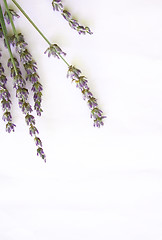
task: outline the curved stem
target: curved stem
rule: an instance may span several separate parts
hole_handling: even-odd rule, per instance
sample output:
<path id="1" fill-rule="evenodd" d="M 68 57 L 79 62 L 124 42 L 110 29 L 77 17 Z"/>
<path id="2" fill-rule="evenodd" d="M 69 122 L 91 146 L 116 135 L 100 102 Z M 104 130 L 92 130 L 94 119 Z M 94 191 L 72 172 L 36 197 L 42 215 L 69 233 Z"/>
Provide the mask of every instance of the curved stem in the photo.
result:
<path id="1" fill-rule="evenodd" d="M 18 75 L 18 73 L 15 63 L 14 59 L 10 46 L 8 39 L 8 35 L 7 30 L 4 19 L 2 9 L 0 4 L 0 21 L 2 29 L 5 39 L 6 44 L 9 52 L 12 63 L 15 71 L 15 74 Z"/>
<path id="2" fill-rule="evenodd" d="M 17 7 L 27 19 L 32 25 L 39 33 L 44 39 L 48 44 L 50 47 L 52 44 L 50 42 L 40 30 L 31 19 L 21 7 L 17 2 L 16 0 L 12 0 Z M 67 64 L 69 68 L 70 64 L 56 51 L 57 53 L 60 57 L 66 64 L 66 66 Z"/>

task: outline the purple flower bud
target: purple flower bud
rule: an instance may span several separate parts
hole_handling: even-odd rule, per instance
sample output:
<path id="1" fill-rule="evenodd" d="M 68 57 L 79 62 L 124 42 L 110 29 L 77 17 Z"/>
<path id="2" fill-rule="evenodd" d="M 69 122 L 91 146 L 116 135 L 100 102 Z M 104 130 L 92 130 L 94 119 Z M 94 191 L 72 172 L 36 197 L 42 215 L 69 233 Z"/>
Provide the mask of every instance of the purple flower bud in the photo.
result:
<path id="1" fill-rule="evenodd" d="M 3 100 L 9 101 L 10 95 L 10 94 L 6 88 L 5 86 L 0 86 L 0 99 L 5 99 Z"/>
<path id="2" fill-rule="evenodd" d="M 79 25 L 77 21 L 75 19 L 71 19 L 70 21 L 69 19 L 69 23 L 70 27 L 74 29 L 75 31 Z"/>
<path id="3" fill-rule="evenodd" d="M 100 109 L 96 108 L 94 108 L 91 112 L 91 119 L 93 117 L 95 119 L 102 117 L 102 113 L 103 113 Z"/>
<path id="4" fill-rule="evenodd" d="M 62 11 L 63 9 L 63 5 L 61 0 L 53 0 L 52 2 L 53 10 L 56 11 L 54 10 L 58 11 Z"/>
<path id="5" fill-rule="evenodd" d="M 76 87 L 80 88 L 81 90 L 85 89 L 89 89 L 88 88 L 87 82 L 88 82 L 86 78 L 84 76 L 80 76 L 76 81 L 75 79 L 76 85 Z"/>
<path id="6" fill-rule="evenodd" d="M 33 61 L 28 62 L 24 64 L 24 67 L 28 75 L 29 74 L 34 74 L 32 73 L 36 72 L 37 69 L 36 62 L 32 60 Z"/>
<path id="7" fill-rule="evenodd" d="M 40 139 L 41 138 L 35 137 L 34 139 L 36 146 L 38 146 L 42 147 L 42 143 Z"/>
<path id="8" fill-rule="evenodd" d="M 32 74 L 27 75 L 26 79 L 28 82 L 28 80 L 32 83 L 36 83 L 38 81 L 39 77 L 39 75 L 35 72 Z"/>
<path id="9" fill-rule="evenodd" d="M 30 124 L 35 125 L 35 120 L 34 116 L 33 116 L 29 114 L 28 113 L 25 117 L 25 122 L 26 120 L 27 125 L 32 125 Z"/>
<path id="10" fill-rule="evenodd" d="M 94 120 L 94 127 L 96 127 L 101 128 L 99 127 L 104 125 L 104 124 L 102 120 L 104 120 L 102 119 L 107 117 L 105 116 L 101 116 L 103 117 L 98 117 L 98 118 Z"/>
<path id="11" fill-rule="evenodd" d="M 39 147 L 37 150 L 37 155 L 40 156 L 46 163 L 46 157 L 42 148 Z"/>
<path id="12" fill-rule="evenodd" d="M 23 104 L 22 101 L 19 101 L 19 105 L 22 110 L 22 111 L 25 115 L 32 112 L 32 109 L 30 104 L 26 102 L 23 101 Z"/>
<path id="13" fill-rule="evenodd" d="M 69 21 L 71 17 L 71 15 L 67 10 L 63 10 L 62 15 L 67 21 Z"/>
<path id="14" fill-rule="evenodd" d="M 21 99 L 27 100 L 29 93 L 27 89 L 25 88 L 18 87 L 17 91 L 16 92 L 16 97 L 20 98 Z"/>
<path id="15" fill-rule="evenodd" d="M 20 53 L 26 50 L 27 43 L 23 41 L 21 41 L 21 40 L 16 43 L 16 48 L 17 52 L 21 52 Z"/>
<path id="16" fill-rule="evenodd" d="M 90 28 L 89 27 L 85 27 L 86 32 L 90 34 L 90 35 L 94 33 L 90 30 Z"/>
<path id="17" fill-rule="evenodd" d="M 2 117 L 3 121 L 7 121 L 10 122 L 12 121 L 12 117 L 10 112 L 6 111 L 3 115 Z"/>
<path id="18" fill-rule="evenodd" d="M 12 130 L 14 133 L 14 128 L 16 125 L 10 122 L 9 121 L 6 125 L 6 132 L 10 133 Z"/>
<path id="19" fill-rule="evenodd" d="M 26 84 L 25 80 L 24 80 L 20 74 L 19 74 L 15 76 L 14 79 L 14 88 L 18 89 L 19 87 L 23 88 Z"/>
<path id="20" fill-rule="evenodd" d="M 89 90 L 89 88 L 85 89 L 82 90 L 83 96 L 84 101 L 86 99 L 88 99 L 94 96 L 92 94 Z"/>
<path id="21" fill-rule="evenodd" d="M 86 31 L 84 27 L 83 26 L 79 26 L 78 25 L 77 30 L 79 34 L 84 34 L 85 36 L 86 32 Z"/>
<path id="22" fill-rule="evenodd" d="M 90 108 L 94 108 L 97 107 L 97 101 L 94 97 L 90 97 L 88 101 L 87 102 Z"/>
<path id="23" fill-rule="evenodd" d="M 43 89 L 42 84 L 41 86 L 40 82 L 36 81 L 38 82 L 34 83 L 31 90 L 34 92 L 41 92 Z"/>
<path id="24" fill-rule="evenodd" d="M 11 58 L 8 60 L 8 62 L 7 66 L 10 68 L 13 68 L 13 64 Z M 16 58 L 14 58 L 14 60 L 16 67 L 19 67 L 19 64 Z"/>
<path id="25" fill-rule="evenodd" d="M 36 127 L 32 125 L 31 126 L 29 129 L 29 132 L 31 136 L 38 134 L 39 134 L 39 133 Z"/>
<path id="26" fill-rule="evenodd" d="M 81 71 L 80 70 L 71 65 L 70 67 L 69 65 L 68 74 L 67 72 L 67 77 L 69 77 L 73 79 L 79 79 L 79 75 L 80 77 Z"/>
<path id="27" fill-rule="evenodd" d="M 36 110 L 38 116 L 41 116 L 41 114 L 43 111 L 40 106 L 40 102 L 36 101 L 34 105 L 34 109 Z"/>
<path id="28" fill-rule="evenodd" d="M 6 76 L 2 75 L 0 77 L 0 83 L 1 85 L 5 85 L 7 81 L 7 80 Z"/>
<path id="29" fill-rule="evenodd" d="M 11 106 L 10 108 L 11 101 L 10 100 L 6 101 L 7 100 L 3 99 L 2 98 L 1 103 L 3 111 L 10 110 Z"/>
<path id="30" fill-rule="evenodd" d="M 14 78 L 16 77 L 15 69 L 13 68 L 11 68 L 11 77 Z M 21 76 L 21 72 L 19 68 L 17 68 L 17 74 Z"/>
<path id="31" fill-rule="evenodd" d="M 60 47 L 56 44 L 53 44 L 48 48 L 47 49 L 44 53 L 46 53 L 44 54 L 48 53 L 48 57 L 50 57 L 52 54 L 55 58 L 56 56 L 59 60 L 60 56 L 60 55 L 64 55 L 65 57 L 66 53 L 62 51 Z"/>
<path id="32" fill-rule="evenodd" d="M 24 51 L 19 52 L 20 54 L 20 59 L 23 64 L 27 63 L 32 60 L 32 56 L 31 55 L 26 48 Z"/>
<path id="33" fill-rule="evenodd" d="M 12 19 L 14 20 L 15 17 L 19 18 L 19 16 L 13 9 L 9 9 Z M 10 24 L 10 18 L 7 11 L 5 11 L 4 16 L 5 21 L 6 19 L 7 24 Z"/>
<path id="34" fill-rule="evenodd" d="M 34 99 L 35 103 L 36 101 L 41 102 L 42 98 L 42 93 L 40 92 L 35 92 L 34 95 Z"/>

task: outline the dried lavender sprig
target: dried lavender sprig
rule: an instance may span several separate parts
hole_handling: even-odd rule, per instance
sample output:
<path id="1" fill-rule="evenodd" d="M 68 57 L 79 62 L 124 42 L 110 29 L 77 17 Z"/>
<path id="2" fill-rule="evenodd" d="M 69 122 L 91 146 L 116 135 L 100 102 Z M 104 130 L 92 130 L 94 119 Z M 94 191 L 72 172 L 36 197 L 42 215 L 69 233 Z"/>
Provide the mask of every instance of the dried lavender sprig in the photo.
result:
<path id="1" fill-rule="evenodd" d="M 31 114 L 32 110 L 32 108 L 28 101 L 28 91 L 25 87 L 26 83 L 23 78 L 20 70 L 18 65 L 17 67 L 19 74 L 13 77 L 14 81 L 14 85 L 13 86 L 16 90 L 16 97 L 18 98 L 19 106 L 25 116 L 25 119 L 26 123 L 29 127 L 29 133 L 30 135 L 35 137 L 34 140 L 36 144 L 37 148 L 37 156 L 38 154 L 46 163 L 46 157 L 43 150 L 42 146 L 42 142 L 41 144 L 41 148 L 40 145 L 41 140 L 36 142 L 35 139 L 39 139 L 37 136 L 39 133 L 38 129 L 35 126 L 35 119 L 33 115 Z M 12 74 L 13 68 L 13 64 L 12 66 L 11 61 L 9 58 L 8 65 Z M 17 62 L 19 61 L 14 61 Z M 39 151 L 39 154 L 38 153 Z"/>
<path id="2" fill-rule="evenodd" d="M 18 35 L 18 39 L 19 38 L 17 41 L 16 35 L 13 39 L 13 45 L 17 46 L 16 47 L 16 49 L 20 56 L 20 59 L 27 73 L 26 80 L 29 80 L 32 84 L 32 89 L 31 89 L 34 93 L 33 100 L 34 98 L 34 109 L 35 109 L 38 116 L 41 116 L 41 114 L 43 111 L 41 107 L 42 95 L 43 88 L 40 82 L 39 81 L 39 76 L 37 72 L 37 66 L 36 62 L 32 59 L 32 56 L 26 47 L 28 44 L 25 42 L 24 37 L 20 32 Z"/>
<path id="3" fill-rule="evenodd" d="M 8 36 L 7 31 L 4 20 L 2 10 L 0 5 L 0 22 L 2 26 L 3 33 L 5 38 L 7 47 L 10 55 L 11 59 L 8 64 L 11 69 L 11 75 L 13 75 L 14 79 L 14 89 L 15 87 L 17 91 L 21 89 L 21 90 L 18 94 L 17 92 L 17 96 L 19 99 L 19 105 L 22 109 L 23 113 L 26 115 L 32 111 L 30 104 L 26 101 L 27 97 L 27 91 L 25 88 L 25 93 L 23 87 L 24 87 L 26 82 L 23 80 L 20 69 L 18 68 L 17 63 L 18 63 L 14 58 L 12 54 L 8 40 Z M 37 150 L 37 155 L 38 155 L 40 155 L 44 161 L 46 161 L 46 157 L 42 148 L 41 152 L 39 146 Z M 12 129 L 13 131 L 13 124 L 9 123 L 6 125 L 6 129 L 9 133 Z M 30 133 L 35 130 L 34 126 L 32 129 L 32 126 L 34 125 L 30 124 L 31 130 L 30 128 Z M 40 153 L 38 154 L 38 150 Z M 35 132 L 36 134 L 36 131 Z"/>
<path id="4" fill-rule="evenodd" d="M 7 79 L 5 75 L 4 74 L 4 69 L 1 63 L 0 64 L 0 97 L 3 113 L 4 111 L 2 118 L 3 121 L 7 122 L 6 125 L 6 131 L 10 133 L 12 131 L 14 131 L 14 128 L 16 125 L 12 123 L 12 117 L 10 111 L 11 106 L 9 105 L 11 105 L 10 94 L 7 89 L 6 87 Z M 0 56 L 1 58 L 1 53 Z"/>
<path id="5" fill-rule="evenodd" d="M 68 22 L 70 27 L 75 30 L 80 34 L 84 34 L 85 35 L 86 33 L 91 34 L 93 34 L 89 27 L 85 27 L 79 24 L 77 20 L 73 18 L 70 12 L 65 9 L 63 5 L 62 0 L 53 0 L 52 2 L 53 10 L 56 11 L 60 11 L 62 16 L 63 16 L 66 21 Z"/>
<path id="6" fill-rule="evenodd" d="M 76 83 L 76 87 L 80 89 L 83 95 L 83 99 L 86 100 L 89 107 L 91 111 L 91 118 L 93 118 L 94 122 L 94 126 L 99 127 L 104 124 L 103 121 L 104 118 L 106 118 L 106 116 L 103 116 L 103 112 L 99 109 L 98 105 L 97 100 L 90 91 L 89 87 L 88 86 L 88 82 L 85 76 L 81 75 L 81 71 L 75 67 L 71 65 L 68 70 L 67 77 L 69 77 Z"/>

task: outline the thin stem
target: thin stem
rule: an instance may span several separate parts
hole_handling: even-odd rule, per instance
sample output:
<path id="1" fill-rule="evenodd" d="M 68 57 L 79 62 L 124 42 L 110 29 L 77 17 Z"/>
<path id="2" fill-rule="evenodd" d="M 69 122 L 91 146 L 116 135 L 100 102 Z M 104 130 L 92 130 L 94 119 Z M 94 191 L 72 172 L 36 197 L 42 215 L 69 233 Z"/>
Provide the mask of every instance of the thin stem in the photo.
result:
<path id="1" fill-rule="evenodd" d="M 14 59 L 10 46 L 8 39 L 8 35 L 7 30 L 4 19 L 2 9 L 0 4 L 0 20 L 2 29 L 5 39 L 6 44 L 9 52 L 12 63 L 15 71 L 15 74 L 18 75 L 18 73 L 15 63 Z"/>
<path id="2" fill-rule="evenodd" d="M 12 0 L 17 7 L 27 19 L 32 25 L 39 33 L 49 45 L 50 47 L 52 44 L 50 42 L 40 30 L 31 19 L 21 7 L 17 2 L 16 0 Z M 69 68 L 70 64 L 68 64 L 68 63 L 56 50 L 57 53 L 60 57 L 66 64 L 66 66 L 67 64 Z"/>
<path id="3" fill-rule="evenodd" d="M 14 33 L 17 39 L 19 38 L 18 35 L 18 33 L 17 32 L 14 24 L 13 21 L 10 11 L 8 7 L 7 1 L 5 0 L 3 0 L 5 5 L 6 10 L 8 14 L 12 27 Z"/>

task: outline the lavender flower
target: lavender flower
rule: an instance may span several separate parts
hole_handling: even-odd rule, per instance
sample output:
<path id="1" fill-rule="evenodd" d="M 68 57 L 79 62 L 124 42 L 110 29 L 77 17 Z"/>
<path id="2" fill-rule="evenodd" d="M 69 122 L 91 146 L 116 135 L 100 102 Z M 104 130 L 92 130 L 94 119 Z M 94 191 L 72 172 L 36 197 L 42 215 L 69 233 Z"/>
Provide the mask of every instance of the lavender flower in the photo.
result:
<path id="1" fill-rule="evenodd" d="M 34 83 L 32 89 L 30 89 L 34 92 L 41 92 L 43 89 L 41 83 L 37 81 L 37 82 Z"/>
<path id="2" fill-rule="evenodd" d="M 28 80 L 32 83 L 34 83 L 38 82 L 39 76 L 35 71 L 34 73 L 30 74 L 29 73 L 26 78 L 27 82 Z"/>
<path id="3" fill-rule="evenodd" d="M 60 56 L 60 55 L 64 55 L 65 57 L 66 53 L 62 51 L 60 47 L 56 44 L 53 44 L 48 48 L 47 49 L 44 53 L 46 53 L 44 54 L 48 53 L 48 57 L 50 57 L 52 54 L 55 58 L 56 56 L 59 60 Z"/>
<path id="4" fill-rule="evenodd" d="M 27 74 L 26 79 L 27 82 L 28 80 L 33 84 L 32 88 L 32 92 L 33 90 L 34 94 L 37 94 L 43 90 L 43 88 L 39 81 L 38 82 L 39 76 L 37 73 L 37 66 L 36 62 L 32 59 L 32 56 L 26 47 L 28 44 L 25 42 L 24 37 L 21 33 L 18 36 L 18 40 L 14 34 L 13 41 L 13 46 L 16 46 L 16 49 L 20 56 L 20 58 L 21 62 L 22 62 Z M 41 116 L 41 114 L 43 111 L 41 108 L 41 97 L 39 94 L 39 102 L 34 96 L 34 109 L 35 109 L 38 116 Z"/>
<path id="5" fill-rule="evenodd" d="M 56 11 L 54 10 L 58 11 L 62 11 L 63 9 L 63 5 L 61 0 L 53 0 L 52 2 L 53 10 Z"/>
<path id="6" fill-rule="evenodd" d="M 18 87 L 18 89 L 16 91 L 16 97 L 17 97 L 26 101 L 28 98 L 29 93 L 27 89 L 26 88 Z"/>
<path id="7" fill-rule="evenodd" d="M 36 127 L 31 124 L 29 130 L 30 135 L 32 136 L 38 134 L 39 134 L 39 133 Z"/>
<path id="8" fill-rule="evenodd" d="M 35 137 L 34 139 L 36 146 L 38 146 L 42 147 L 42 143 L 40 139 L 41 138 Z"/>
<path id="9" fill-rule="evenodd" d="M 46 157 L 42 148 L 40 146 L 37 150 L 37 155 L 40 156 L 46 163 Z"/>
<path id="10" fill-rule="evenodd" d="M 75 30 L 80 34 L 84 34 L 85 35 L 86 33 L 91 34 L 93 34 L 89 27 L 85 26 L 87 27 L 82 26 L 78 23 L 76 19 L 73 19 L 71 13 L 64 8 L 61 0 L 53 0 L 52 2 L 53 10 L 60 11 L 62 16 L 64 17 L 64 19 L 68 22 L 70 27 Z"/>
<path id="11" fill-rule="evenodd" d="M 26 84 L 25 80 L 24 79 L 21 74 L 20 70 L 19 69 L 19 74 L 15 76 L 13 76 L 14 78 L 14 88 L 17 89 L 20 87 L 23 88 Z M 14 72 L 13 68 L 10 70 L 13 70 Z"/>
<path id="12" fill-rule="evenodd" d="M 2 120 L 3 118 L 3 121 L 11 122 L 12 121 L 12 117 L 10 112 L 8 111 L 6 111 L 3 115 Z"/>
<path id="13" fill-rule="evenodd" d="M 27 113 L 26 117 L 25 115 L 25 120 L 28 126 L 29 125 L 35 125 L 35 120 L 34 116 L 31 115 Z"/>
<path id="14" fill-rule="evenodd" d="M 70 11 L 69 13 L 67 10 L 63 10 L 62 12 L 62 16 L 68 21 L 70 21 L 71 17 Z"/>
<path id="15" fill-rule="evenodd" d="M 12 9 L 9 9 L 12 19 L 14 20 L 15 16 L 17 18 L 21 17 Z M 10 24 L 10 20 L 9 15 L 7 11 L 5 11 L 4 16 L 4 18 L 8 24 Z"/>
<path id="16" fill-rule="evenodd" d="M 10 122 L 9 121 L 6 125 L 6 132 L 10 133 L 12 130 L 14 133 L 14 128 L 16 125 Z"/>
<path id="17" fill-rule="evenodd" d="M 11 59 L 12 58 L 8 59 L 8 61 L 7 65 L 9 68 L 13 68 L 14 66 L 13 67 L 13 63 Z M 15 66 L 18 67 L 19 67 L 19 63 L 16 58 L 14 58 Z"/>
<path id="18" fill-rule="evenodd" d="M 37 69 L 36 62 L 33 60 L 30 61 L 24 64 L 24 67 L 28 75 L 29 74 L 34 74 L 32 73 L 36 72 Z"/>
<path id="19" fill-rule="evenodd" d="M 102 116 L 102 112 L 98 107 L 97 101 L 95 97 L 94 99 L 92 92 L 91 94 L 89 87 L 88 86 L 88 82 L 86 78 L 86 77 L 81 75 L 81 71 L 75 67 L 71 65 L 68 69 L 67 77 L 69 77 L 73 80 L 72 81 L 76 83 L 76 87 L 78 87 L 81 91 L 83 95 L 83 99 L 86 100 L 88 105 L 91 110 L 91 118 L 95 119 L 94 120 L 94 126 L 99 127 L 104 124 L 103 121 L 103 120 L 105 117 L 106 116 Z"/>

